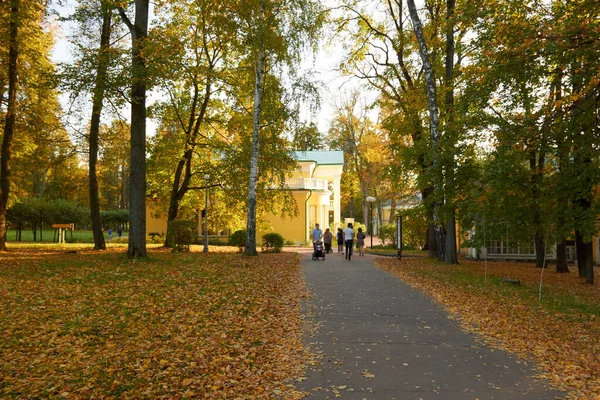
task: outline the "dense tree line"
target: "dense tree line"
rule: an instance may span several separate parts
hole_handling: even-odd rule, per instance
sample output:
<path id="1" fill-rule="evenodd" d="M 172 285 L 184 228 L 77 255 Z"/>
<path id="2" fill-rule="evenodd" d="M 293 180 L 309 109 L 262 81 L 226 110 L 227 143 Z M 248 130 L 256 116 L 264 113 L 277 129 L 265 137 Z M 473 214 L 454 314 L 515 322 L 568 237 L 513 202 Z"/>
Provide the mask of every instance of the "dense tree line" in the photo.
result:
<path id="1" fill-rule="evenodd" d="M 72 54 L 70 62 L 55 66 L 50 57 L 55 26 L 51 22 L 50 4 L 12 0 L 0 4 L 0 97 L 2 148 L 0 168 L 0 249 L 5 250 L 6 210 L 20 198 L 70 199 L 90 209 L 96 249 L 104 249 L 100 209 L 129 209 L 130 257 L 145 256 L 145 197 L 152 198 L 152 211 L 170 220 L 192 217 L 207 205 L 202 194 L 209 190 L 212 229 L 246 228 L 246 254 L 254 254 L 256 229 L 263 213 L 293 214 L 297 211 L 288 192 L 267 190 L 285 185 L 286 172 L 295 167 L 290 150 L 343 149 L 346 162 L 342 183 L 344 216 L 356 217 L 368 226 L 371 218 L 381 219 L 383 205 L 392 209 L 390 223 L 397 207 L 420 197 L 428 232 L 422 243 L 431 256 L 457 263 L 456 226 L 475 232 L 471 244 L 484 247 L 483 234 L 518 245 L 533 244 L 540 268 L 550 247 L 557 245 L 557 270 L 565 273 L 567 239 L 576 242 L 579 275 L 593 283 L 592 236 L 597 232 L 600 127 L 600 36 L 598 7 L 594 0 L 537 2 L 509 0 L 360 1 L 341 0 L 328 14 L 318 1 L 281 2 L 276 0 L 212 1 L 157 1 L 150 21 L 149 1 L 78 0 L 68 16 Z M 316 47 L 326 16 L 335 45 L 345 53 L 339 70 L 377 93 L 375 102 L 351 90 L 339 97 L 328 133 L 319 132 L 314 123 L 300 121 L 301 103 L 317 104 L 317 86 L 298 71 L 305 49 Z M 69 109 L 60 109 L 59 88 L 70 95 Z M 157 122 L 156 135 L 148 139 L 147 116 Z M 375 195 L 375 217 L 365 200 Z M 146 100 L 150 92 L 160 100 Z"/>
<path id="2" fill-rule="evenodd" d="M 4 122 L 0 202 L 0 247 L 5 250 L 7 208 L 19 198 L 70 199 L 90 208 L 96 250 L 104 249 L 102 208 L 129 209 L 129 256 L 145 256 L 145 196 L 153 198 L 153 212 L 170 220 L 192 217 L 198 209 L 207 207 L 197 190 L 214 188 L 210 197 L 214 229 L 241 226 L 247 215 L 248 243 L 255 243 L 256 226 L 264 212 L 291 214 L 298 212 L 289 193 L 269 190 L 273 185 L 284 188 L 286 172 L 293 168 L 291 131 L 298 120 L 300 100 L 315 96 L 316 90 L 297 70 L 303 50 L 315 44 L 323 17 L 318 1 L 299 1 L 288 7 L 284 2 L 262 0 L 233 2 L 195 1 L 160 1 L 153 5 L 154 21 L 150 21 L 149 1 L 137 0 L 128 4 L 109 0 L 77 0 L 60 21 L 68 26 L 71 55 L 68 62 L 56 66 L 50 59 L 54 29 L 52 3 L 38 4 L 17 0 L 2 3 L 2 44 L 0 48 L 0 103 Z M 157 121 L 157 133 L 147 144 L 147 116 Z M 58 101 L 59 88 L 69 95 L 69 108 L 61 110 Z M 150 105 L 147 98 L 150 91 L 162 99 Z M 20 124 L 21 120 L 35 125 L 35 130 Z M 128 107 L 132 113 L 127 119 L 122 112 Z M 24 106 L 29 98 L 37 108 Z M 41 70 L 27 70 L 33 65 Z"/>
<path id="3" fill-rule="evenodd" d="M 477 227 L 472 245 L 486 246 L 482 237 L 509 240 L 514 246 L 534 244 L 538 267 L 542 267 L 549 247 L 557 243 L 557 272 L 567 272 L 565 248 L 567 238 L 575 239 L 579 274 L 593 283 L 592 237 L 596 232 L 599 200 L 596 193 L 600 178 L 599 72 L 600 68 L 598 31 L 600 11 L 594 1 L 555 1 L 548 3 L 513 1 L 425 1 L 420 9 L 409 0 L 405 4 L 401 1 L 381 1 L 376 8 L 366 2 L 342 2 L 343 11 L 338 18 L 339 32 L 346 35 L 348 52 L 343 65 L 347 73 L 361 78 L 366 85 L 380 93 L 377 105 L 381 110 L 381 125 L 388 133 L 393 156 L 387 167 L 399 177 L 412 170 L 413 179 L 405 179 L 403 185 L 419 191 L 426 207 L 430 230 L 427 242 L 431 255 L 454 263 L 455 218 L 465 231 Z"/>

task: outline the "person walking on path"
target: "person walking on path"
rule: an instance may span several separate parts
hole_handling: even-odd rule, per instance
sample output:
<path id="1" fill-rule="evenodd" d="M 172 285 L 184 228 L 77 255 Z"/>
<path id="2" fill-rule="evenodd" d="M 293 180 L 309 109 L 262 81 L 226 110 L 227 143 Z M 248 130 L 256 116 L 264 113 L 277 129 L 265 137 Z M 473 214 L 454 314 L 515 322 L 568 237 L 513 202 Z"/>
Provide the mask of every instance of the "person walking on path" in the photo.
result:
<path id="1" fill-rule="evenodd" d="M 321 241 L 323 235 L 323 231 L 320 228 L 318 223 L 317 223 L 311 233 L 313 245 L 313 249 L 315 249 L 315 245 L 317 241 Z"/>
<path id="2" fill-rule="evenodd" d="M 345 241 L 345 259 L 350 261 L 353 253 L 353 245 L 355 233 L 352 227 L 352 223 L 348 223 L 348 227 L 343 230 Z"/>
<path id="3" fill-rule="evenodd" d="M 311 233 L 312 239 L 313 242 L 321 240 L 323 233 L 323 232 L 320 228 L 318 223 L 317 223 Z"/>
<path id="4" fill-rule="evenodd" d="M 358 232 L 356 236 L 357 242 L 357 246 L 359 253 L 360 256 L 364 256 L 364 241 L 366 236 L 364 232 L 363 233 L 362 228 L 358 227 Z"/>
<path id="5" fill-rule="evenodd" d="M 342 229 L 338 227 L 337 231 L 337 235 L 338 249 L 338 253 L 343 253 L 344 251 L 344 234 Z"/>
<path id="6" fill-rule="evenodd" d="M 326 230 L 323 236 L 324 246 L 325 246 L 325 250 L 327 254 L 331 252 L 333 235 L 328 227 Z"/>

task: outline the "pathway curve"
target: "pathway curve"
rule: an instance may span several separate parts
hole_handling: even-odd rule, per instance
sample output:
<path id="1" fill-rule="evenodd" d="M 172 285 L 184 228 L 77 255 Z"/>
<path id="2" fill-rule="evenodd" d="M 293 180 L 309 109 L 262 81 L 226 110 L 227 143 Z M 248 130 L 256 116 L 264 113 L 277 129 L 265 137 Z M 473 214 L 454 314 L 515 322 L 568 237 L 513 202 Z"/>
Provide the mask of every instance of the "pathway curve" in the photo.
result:
<path id="1" fill-rule="evenodd" d="M 533 378 L 534 369 L 505 352 L 488 348 L 476 340 L 476 336 L 462 331 L 459 324 L 429 298 L 386 272 L 374 267 L 374 256 L 353 256 L 350 262 L 338 253 L 328 254 L 325 260 L 311 261 L 310 250 L 301 251 L 303 274 L 312 296 L 306 307 L 310 328 L 306 336 L 309 347 L 320 356 L 320 363 L 307 371 L 306 376 L 296 385 L 302 390 L 311 392 L 309 399 L 393 400 L 428 399 L 516 399 L 539 400 L 564 398 L 564 394 L 549 389 L 547 385 Z"/>

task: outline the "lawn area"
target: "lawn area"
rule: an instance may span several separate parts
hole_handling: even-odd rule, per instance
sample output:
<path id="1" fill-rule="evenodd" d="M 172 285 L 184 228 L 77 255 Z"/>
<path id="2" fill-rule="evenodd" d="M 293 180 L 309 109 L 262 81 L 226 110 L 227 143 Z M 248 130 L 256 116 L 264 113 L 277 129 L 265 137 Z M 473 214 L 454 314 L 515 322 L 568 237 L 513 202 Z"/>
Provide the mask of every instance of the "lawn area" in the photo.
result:
<path id="1" fill-rule="evenodd" d="M 541 272 L 533 263 L 494 262 L 460 260 L 460 265 L 452 266 L 441 264 L 426 258 L 406 258 L 401 259 L 381 258 L 376 261 L 377 265 L 431 296 L 457 318 L 467 330 L 478 333 L 485 342 L 492 346 L 510 351 L 524 360 L 534 360 L 539 368 L 541 376 L 549 379 L 555 388 L 570 392 L 569 398 L 600 400 L 600 284 L 589 285 L 579 278 L 576 267 L 570 265 L 571 273 L 558 275 L 552 268 L 544 269 L 541 302 L 538 297 Z M 503 278 L 520 279 L 520 286 L 505 282 Z M 595 268 L 596 279 L 600 279 L 600 268 Z"/>
<path id="2" fill-rule="evenodd" d="M 379 246 L 375 246 L 371 248 L 367 246 L 364 250 L 367 254 L 381 255 L 388 256 L 392 256 L 396 257 L 398 252 L 396 248 L 386 248 Z M 402 250 L 402 257 L 427 257 L 428 253 L 427 251 L 417 250 Z"/>
<path id="3" fill-rule="evenodd" d="M 0 255 L 0 398 L 176 398 L 245 399 L 302 398 L 289 381 L 291 377 L 300 376 L 304 363 L 300 301 L 306 294 L 295 253 L 265 254 L 251 258 L 219 248 L 221 252 L 201 253 L 202 246 L 194 246 L 191 253 L 175 253 L 159 248 L 150 249 L 148 259 L 135 261 L 127 258 L 122 247 L 110 247 L 108 251 L 96 252 L 76 247 L 40 247 L 11 246 L 11 251 Z M 65 251 L 78 249 L 75 254 Z"/>
<path id="4" fill-rule="evenodd" d="M 94 243 L 92 231 L 76 230 L 72 231 L 68 230 L 65 234 L 66 240 L 67 242 L 86 243 Z M 55 240 L 55 233 L 53 229 L 48 230 L 37 231 L 36 238 L 38 242 L 51 243 Z M 34 239 L 33 230 L 22 230 L 21 237 L 22 242 L 33 242 Z M 8 230 L 7 235 L 7 239 L 9 243 L 20 243 L 16 241 L 17 233 L 15 230 Z M 108 243 L 108 234 L 105 230 L 104 235 L 105 239 Z M 116 233 L 113 234 L 113 240 L 117 237 Z M 42 239 L 40 242 L 40 236 Z"/>

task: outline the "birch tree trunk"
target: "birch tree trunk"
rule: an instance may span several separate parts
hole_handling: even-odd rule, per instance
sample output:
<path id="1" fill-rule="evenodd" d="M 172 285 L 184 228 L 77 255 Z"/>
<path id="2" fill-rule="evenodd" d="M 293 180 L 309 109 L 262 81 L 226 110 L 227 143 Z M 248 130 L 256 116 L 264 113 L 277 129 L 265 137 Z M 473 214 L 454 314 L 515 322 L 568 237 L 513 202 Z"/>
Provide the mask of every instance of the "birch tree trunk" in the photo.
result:
<path id="1" fill-rule="evenodd" d="M 423 31 L 421 22 L 417 12 L 414 0 L 407 0 L 407 3 L 414 31 L 419 47 L 419 51 L 422 62 L 425 79 L 430 120 L 430 134 L 432 146 L 433 163 L 436 179 L 438 174 L 439 166 L 439 112 L 437 104 L 437 94 L 435 80 Z M 428 239 L 429 253 L 429 257 L 438 258 L 437 249 L 437 237 L 434 230 L 440 229 L 437 222 L 438 200 L 434 200 L 436 203 L 433 208 L 433 222 L 429 229 Z M 440 187 L 440 182 L 434 182 L 433 191 L 439 193 Z"/>
<path id="2" fill-rule="evenodd" d="M 445 93 L 446 135 L 451 142 L 449 147 L 452 157 L 455 142 L 454 135 L 454 61 L 455 50 L 454 31 L 454 18 L 455 0 L 447 0 L 446 52 L 445 75 Z M 448 264 L 458 264 L 456 240 L 456 212 L 454 202 L 454 182 L 455 178 L 454 173 L 453 157 L 448 161 L 446 172 L 445 183 L 446 188 L 445 195 L 447 208 L 446 221 L 446 240 L 445 247 L 444 262 Z"/>
<path id="3" fill-rule="evenodd" d="M 253 112 L 253 131 L 251 149 L 251 156 L 248 191 L 246 237 L 245 255 L 252 256 L 257 256 L 256 245 L 256 210 L 257 208 L 256 189 L 258 173 L 258 162 L 260 146 L 259 147 L 260 122 L 262 99 L 262 89 L 265 71 L 265 54 L 264 29 L 264 17 L 265 7 L 262 0 L 260 4 L 258 48 L 255 67 L 255 82 Z"/>

